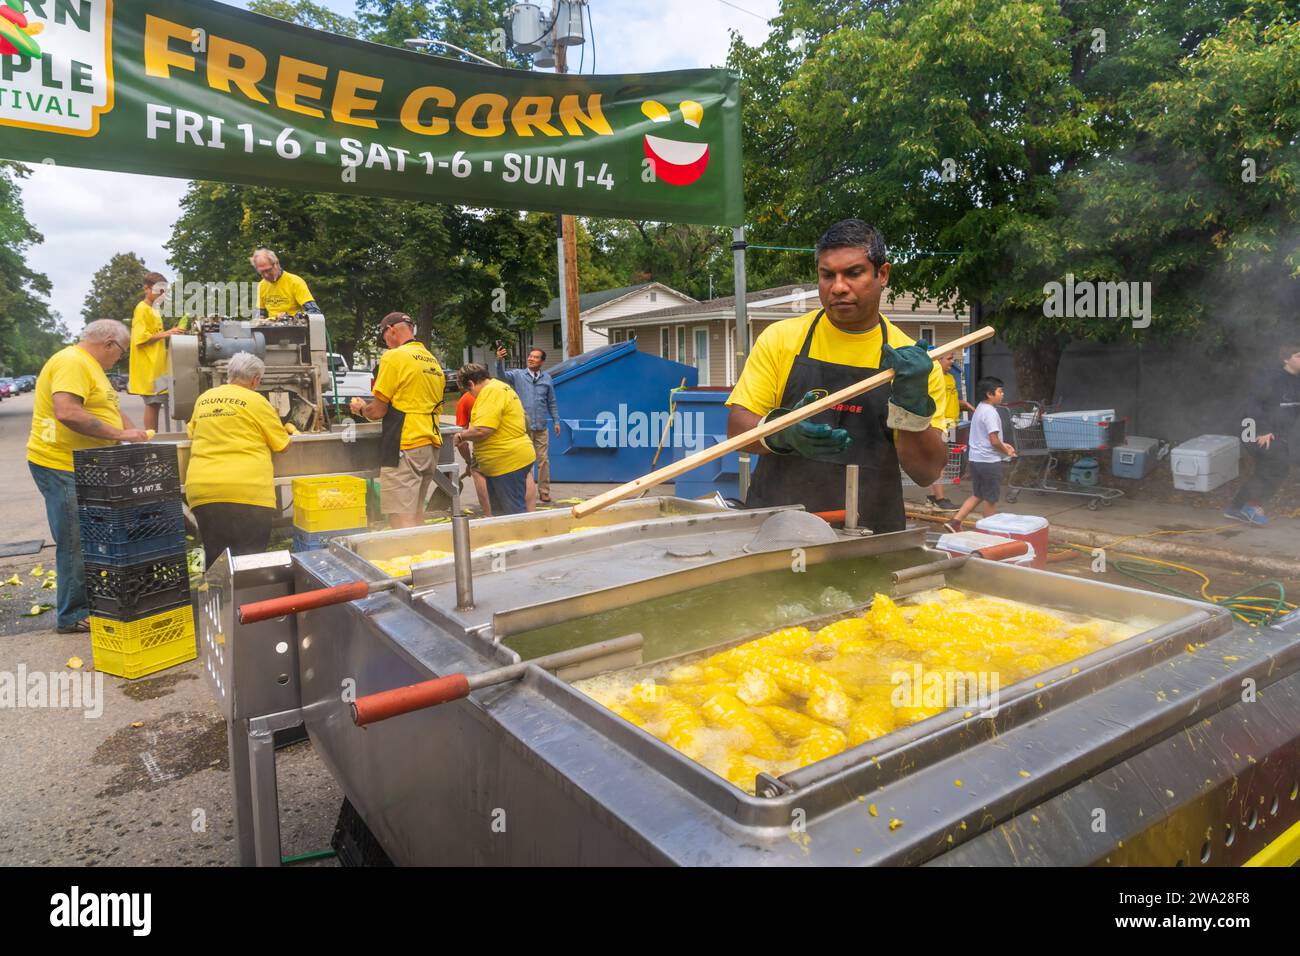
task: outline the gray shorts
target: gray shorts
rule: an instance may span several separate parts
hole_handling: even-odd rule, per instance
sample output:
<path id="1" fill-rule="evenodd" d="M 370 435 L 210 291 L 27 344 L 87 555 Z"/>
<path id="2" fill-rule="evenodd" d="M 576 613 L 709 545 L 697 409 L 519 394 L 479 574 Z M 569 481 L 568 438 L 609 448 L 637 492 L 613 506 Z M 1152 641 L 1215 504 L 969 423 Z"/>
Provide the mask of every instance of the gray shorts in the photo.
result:
<path id="1" fill-rule="evenodd" d="M 1000 497 L 1000 487 L 1004 462 L 979 462 L 969 461 L 972 480 L 972 493 L 976 498 L 996 504 Z"/>
<path id="2" fill-rule="evenodd" d="M 152 395 L 140 396 L 146 406 L 166 406 L 168 399 L 167 393 L 161 393 L 156 395 Z"/>

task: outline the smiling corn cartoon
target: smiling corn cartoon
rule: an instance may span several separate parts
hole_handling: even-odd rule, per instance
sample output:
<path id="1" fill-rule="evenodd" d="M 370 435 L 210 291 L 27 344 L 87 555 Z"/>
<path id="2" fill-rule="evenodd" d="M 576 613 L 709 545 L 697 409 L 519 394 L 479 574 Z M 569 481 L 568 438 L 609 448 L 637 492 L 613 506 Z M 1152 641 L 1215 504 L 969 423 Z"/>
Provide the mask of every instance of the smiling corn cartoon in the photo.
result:
<path id="1" fill-rule="evenodd" d="M 33 59 L 41 57 L 41 47 L 32 37 L 42 32 L 44 25 L 37 23 L 29 23 L 24 13 L 22 0 L 5 0 L 0 6 L 0 55 L 10 55 L 17 54 Z"/>
<path id="2" fill-rule="evenodd" d="M 653 165 L 656 179 L 675 186 L 684 186 L 695 182 L 703 175 L 709 163 L 709 148 L 707 143 L 665 138 L 648 134 L 644 138 L 645 155 Z M 681 115 L 687 125 L 698 130 L 703 120 L 704 108 L 699 102 L 687 100 L 679 104 Z M 655 124 L 665 124 L 673 121 L 669 110 L 656 100 L 647 100 L 641 107 L 643 114 Z"/>

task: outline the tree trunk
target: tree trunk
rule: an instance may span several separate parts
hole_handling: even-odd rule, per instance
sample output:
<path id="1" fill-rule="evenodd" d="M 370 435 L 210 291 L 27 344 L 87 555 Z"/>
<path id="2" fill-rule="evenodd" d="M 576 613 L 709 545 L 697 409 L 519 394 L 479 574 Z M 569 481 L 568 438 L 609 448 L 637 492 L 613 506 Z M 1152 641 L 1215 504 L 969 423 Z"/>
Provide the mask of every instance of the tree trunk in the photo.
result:
<path id="1" fill-rule="evenodd" d="M 1021 400 L 1035 400 L 1049 405 L 1056 398 L 1056 387 L 1059 364 L 1064 345 L 1060 339 L 1049 338 L 1030 343 L 1017 345 L 1012 348 L 1013 361 L 1017 384 L 1015 398 Z"/>
<path id="2" fill-rule="evenodd" d="M 429 302 L 421 302 L 417 311 L 416 321 L 416 338 L 432 352 L 433 305 Z"/>

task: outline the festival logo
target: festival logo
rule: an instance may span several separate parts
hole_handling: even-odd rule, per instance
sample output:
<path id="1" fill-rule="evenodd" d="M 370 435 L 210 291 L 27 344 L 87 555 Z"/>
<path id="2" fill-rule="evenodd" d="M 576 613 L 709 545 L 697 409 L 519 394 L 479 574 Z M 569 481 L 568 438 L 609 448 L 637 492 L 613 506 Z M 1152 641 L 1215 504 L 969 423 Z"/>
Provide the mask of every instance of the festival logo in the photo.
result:
<path id="1" fill-rule="evenodd" d="M 101 116 L 113 108 L 111 33 L 113 0 L 0 0 L 0 124 L 76 136 L 96 136 Z"/>
<path id="2" fill-rule="evenodd" d="M 707 143 L 668 138 L 647 134 L 644 138 L 645 155 L 653 166 L 656 180 L 676 186 L 684 186 L 696 182 L 704 173 L 709 163 L 709 147 Z M 688 127 L 699 130 L 703 121 L 704 107 L 696 101 L 686 100 L 679 104 L 682 119 Z M 670 124 L 672 120 L 671 112 L 656 100 L 648 100 L 641 105 L 642 113 L 655 124 Z"/>

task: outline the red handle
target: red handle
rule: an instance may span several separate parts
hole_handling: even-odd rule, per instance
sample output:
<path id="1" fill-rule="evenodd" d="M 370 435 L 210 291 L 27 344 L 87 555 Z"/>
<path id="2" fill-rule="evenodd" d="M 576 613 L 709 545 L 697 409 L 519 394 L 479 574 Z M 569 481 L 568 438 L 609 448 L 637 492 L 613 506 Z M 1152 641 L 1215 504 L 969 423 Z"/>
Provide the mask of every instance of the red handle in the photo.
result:
<path id="1" fill-rule="evenodd" d="M 1028 553 L 1030 547 L 1028 541 L 1018 540 L 983 548 L 975 552 L 981 558 L 998 561 L 1023 555 Z"/>
<path id="2" fill-rule="evenodd" d="M 468 678 L 463 674 L 455 674 L 361 697 L 352 704 L 352 714 L 355 725 L 363 726 L 392 717 L 466 697 L 470 692 Z"/>
<path id="3" fill-rule="evenodd" d="M 839 510 L 812 512 L 815 516 L 821 518 L 829 524 L 843 524 L 846 519 L 846 512 L 843 508 Z"/>
<path id="4" fill-rule="evenodd" d="M 242 605 L 239 609 L 239 620 L 241 624 L 249 624 L 323 607 L 344 603 L 366 597 L 370 594 L 369 582 L 357 581 L 351 583 L 313 591 L 303 592 Z"/>

